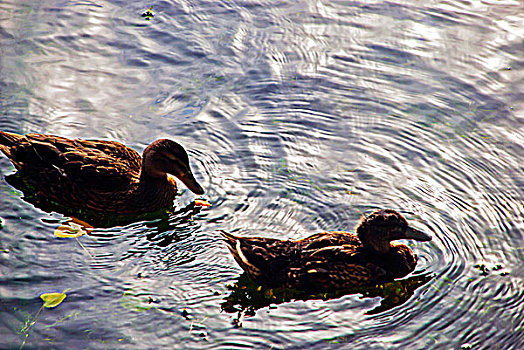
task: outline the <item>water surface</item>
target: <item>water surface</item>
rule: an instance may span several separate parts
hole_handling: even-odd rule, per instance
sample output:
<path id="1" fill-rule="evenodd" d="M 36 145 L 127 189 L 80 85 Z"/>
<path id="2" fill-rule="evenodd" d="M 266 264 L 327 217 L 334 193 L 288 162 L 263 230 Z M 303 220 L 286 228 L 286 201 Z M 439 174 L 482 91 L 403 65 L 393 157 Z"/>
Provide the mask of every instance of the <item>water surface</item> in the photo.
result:
<path id="1" fill-rule="evenodd" d="M 77 239 L 58 239 L 52 234 L 65 217 L 58 213 L 42 211 L 28 203 L 3 178 L 15 170 L 6 157 L 0 157 L 0 218 L 0 330 L 2 348 L 113 349 L 191 348 L 328 349 L 513 349 L 524 348 L 524 268 L 523 147 L 524 141 L 524 6 L 521 1 L 294 1 L 159 1 L 154 3 L 121 1 L 0 1 L 0 129 L 20 133 L 37 132 L 93 139 L 117 140 L 140 151 L 156 138 L 170 137 L 187 147 L 195 176 L 204 185 L 211 208 L 194 213 L 179 212 L 160 219 L 96 230 Z M 239 234 L 298 239 L 323 230 L 351 230 L 364 212 L 387 207 L 401 211 L 414 226 L 432 233 L 431 243 L 407 242 L 420 257 L 416 272 L 389 288 L 399 294 L 365 290 L 326 298 L 293 298 L 243 305 L 236 286 L 247 283 L 217 233 L 221 229 Z M 56 308 L 42 310 L 31 324 L 42 304 L 40 294 L 67 290 L 67 298 Z M 184 188 L 177 204 L 182 209 L 195 198 Z M 153 4 L 153 19 L 140 16 Z"/>

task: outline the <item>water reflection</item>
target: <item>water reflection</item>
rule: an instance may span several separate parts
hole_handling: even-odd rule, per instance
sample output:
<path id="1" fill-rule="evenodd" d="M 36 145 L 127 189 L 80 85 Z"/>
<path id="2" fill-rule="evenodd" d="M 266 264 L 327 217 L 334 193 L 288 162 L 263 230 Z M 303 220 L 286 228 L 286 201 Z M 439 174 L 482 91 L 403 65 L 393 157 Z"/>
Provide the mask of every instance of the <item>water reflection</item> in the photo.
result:
<path id="1" fill-rule="evenodd" d="M 79 209 L 66 206 L 56 202 L 43 200 L 40 196 L 29 188 L 26 184 L 23 176 L 17 172 L 5 177 L 6 182 L 17 189 L 23 191 L 23 199 L 29 203 L 42 210 L 48 212 L 55 212 L 78 219 L 86 223 L 92 227 L 105 228 L 126 225 L 134 222 L 143 221 L 148 221 L 159 224 L 159 228 L 163 228 L 169 230 L 185 219 L 187 219 L 200 212 L 203 207 L 194 201 L 182 208 L 176 209 L 162 209 L 156 212 L 140 214 L 119 214 L 99 212 L 86 209 Z"/>
<path id="2" fill-rule="evenodd" d="M 391 309 L 401 305 L 414 295 L 415 290 L 433 279 L 436 275 L 429 273 L 425 273 L 411 276 L 405 279 L 393 281 L 370 287 L 359 287 L 346 290 L 333 291 L 313 294 L 297 290 L 290 289 L 270 288 L 256 284 L 250 280 L 246 273 L 242 273 L 238 278 L 236 282 L 227 286 L 227 288 L 230 292 L 221 305 L 222 310 L 231 313 L 237 313 L 237 317 L 233 322 L 238 327 L 241 323 L 241 318 L 255 316 L 257 310 L 267 307 L 289 302 L 296 300 L 312 300 L 317 299 L 326 300 L 335 299 L 348 294 L 361 294 L 361 298 L 370 298 L 381 297 L 380 304 L 374 308 L 365 312 L 366 315 L 374 315 Z"/>
<path id="3" fill-rule="evenodd" d="M 189 146 L 213 207 L 190 218 L 191 214 L 164 215 L 126 225 L 100 228 L 78 238 L 96 260 L 95 264 L 73 240 L 57 239 L 51 234 L 65 218 L 44 212 L 26 203 L 6 183 L 0 183 L 0 331 L 4 348 L 19 348 L 22 340 L 18 332 L 40 306 L 38 295 L 43 291 L 72 288 L 71 297 L 36 323 L 25 348 L 209 348 L 458 349 L 464 344 L 476 348 L 523 348 L 524 251 L 522 146 L 524 27 L 522 1 L 325 1 L 162 1 L 154 4 L 150 21 L 141 16 L 152 3 L 70 1 L 62 7 L 52 2 L 0 1 L 3 16 L 0 22 L 0 129 L 22 133 L 33 132 L 97 139 L 116 139 L 143 149 L 147 141 L 167 136 Z M 238 228 L 245 235 L 267 234 L 280 239 L 296 239 L 321 230 L 347 230 L 362 213 L 377 207 L 392 207 L 414 216 L 437 233 L 432 244 L 414 245 L 420 258 L 417 269 L 435 274 L 428 283 L 405 288 L 406 301 L 373 314 L 376 291 L 363 291 L 326 300 L 294 297 L 267 305 L 264 295 L 226 288 L 240 273 L 216 232 Z M 0 157 L 1 175 L 13 169 L 6 158 Z M 380 301 L 404 299 L 393 291 Z M 230 325 L 240 312 L 241 330 Z M 205 329 L 205 339 L 193 334 L 195 328 Z M 185 306 L 193 320 L 179 316 Z M 149 308 L 140 313 L 134 303 Z"/>

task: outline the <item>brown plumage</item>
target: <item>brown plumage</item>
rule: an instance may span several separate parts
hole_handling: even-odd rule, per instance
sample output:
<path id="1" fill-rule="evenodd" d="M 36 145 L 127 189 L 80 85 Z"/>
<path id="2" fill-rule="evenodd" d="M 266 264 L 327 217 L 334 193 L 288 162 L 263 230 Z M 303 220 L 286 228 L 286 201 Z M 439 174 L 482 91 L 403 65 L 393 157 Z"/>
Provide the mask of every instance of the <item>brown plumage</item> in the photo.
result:
<path id="1" fill-rule="evenodd" d="M 415 269 L 417 257 L 407 245 L 390 242 L 399 239 L 413 239 L 421 241 L 431 241 L 430 236 L 409 226 L 405 218 L 393 209 L 376 210 L 367 217 L 363 217 L 356 229 L 356 235 L 348 232 L 323 232 L 297 241 L 254 237 L 238 237 L 222 232 L 230 251 L 239 265 L 254 282 L 271 287 L 291 288 L 308 291 L 347 289 L 360 286 L 377 284 L 405 276 Z"/>
<path id="2" fill-rule="evenodd" d="M 187 153 L 181 145 L 168 139 L 161 139 L 154 142 L 145 149 L 142 157 L 135 151 L 117 142 L 74 139 L 74 140 L 51 135 L 33 134 L 21 135 L 0 131 L 0 149 L 11 161 L 18 171 L 17 175 L 22 179 L 21 189 L 28 196 L 71 208 L 120 214 L 141 213 L 151 212 L 172 206 L 177 192 L 176 182 L 168 174 L 176 176 L 194 193 L 203 194 L 204 190 L 198 183 L 191 172 Z"/>

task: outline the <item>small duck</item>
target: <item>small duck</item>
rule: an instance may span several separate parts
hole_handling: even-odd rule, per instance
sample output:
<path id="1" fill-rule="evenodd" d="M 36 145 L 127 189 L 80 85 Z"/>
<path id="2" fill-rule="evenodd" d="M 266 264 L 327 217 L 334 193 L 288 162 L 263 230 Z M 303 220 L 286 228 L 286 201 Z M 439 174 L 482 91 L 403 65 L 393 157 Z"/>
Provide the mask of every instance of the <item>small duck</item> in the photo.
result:
<path id="1" fill-rule="evenodd" d="M 363 216 L 356 228 L 356 234 L 340 231 L 319 233 L 300 240 L 284 240 L 254 237 L 238 237 L 222 231 L 225 241 L 235 260 L 253 281 L 259 284 L 274 288 L 287 288 L 305 291 L 319 291 L 340 290 L 373 285 L 404 277 L 415 269 L 417 257 L 409 247 L 403 244 L 390 242 L 399 239 L 412 239 L 420 241 L 431 241 L 431 236 L 410 226 L 401 214 L 391 209 L 374 210 L 369 216 Z"/>
<path id="2" fill-rule="evenodd" d="M 134 150 L 114 141 L 107 141 L 72 139 L 57 136 L 32 133 L 24 136 L 17 134 L 0 131 L 0 149 L 13 163 L 23 181 L 24 193 L 29 190 L 29 196 L 37 196 L 43 200 L 76 209 L 85 209 L 96 212 L 123 214 L 148 213 L 172 206 L 177 192 L 176 181 L 167 174 L 173 175 L 179 179 L 195 194 L 203 194 L 204 190 L 192 174 L 187 153 L 181 145 L 169 139 L 158 139 L 145 149 L 142 157 Z"/>

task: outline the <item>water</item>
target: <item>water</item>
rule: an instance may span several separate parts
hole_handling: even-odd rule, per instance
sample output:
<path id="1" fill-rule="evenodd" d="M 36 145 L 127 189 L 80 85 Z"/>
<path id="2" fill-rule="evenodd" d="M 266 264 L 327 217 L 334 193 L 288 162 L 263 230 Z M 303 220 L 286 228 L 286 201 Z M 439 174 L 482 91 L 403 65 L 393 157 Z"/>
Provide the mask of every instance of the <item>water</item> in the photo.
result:
<path id="1" fill-rule="evenodd" d="M 0 321 L 1 348 L 112 349 L 194 348 L 341 349 L 513 349 L 524 348 L 524 286 L 523 161 L 524 127 L 524 6 L 521 1 L 398 1 L 394 2 L 310 1 L 177 1 L 139 2 L 117 1 L 0 1 L 0 129 L 19 133 L 39 132 L 71 137 L 117 140 L 141 151 L 152 141 L 163 136 L 175 139 L 188 149 L 192 166 L 213 206 L 198 213 L 179 212 L 160 219 L 98 230 L 77 239 L 57 239 L 52 233 L 66 218 L 58 213 L 47 213 L 25 202 L 2 178 L 15 170 L 5 157 L 0 157 L 0 218 Z M 324 230 L 351 230 L 362 214 L 383 206 L 400 210 L 413 225 L 434 235 L 432 243 L 407 242 L 420 257 L 415 274 L 380 291 L 365 291 L 323 298 L 290 298 L 270 303 L 255 296 L 250 306 L 235 298 L 246 291 L 233 286 L 247 283 L 217 233 L 221 229 L 241 234 L 295 239 Z M 66 291 L 67 297 L 57 308 L 41 310 L 41 293 Z M 178 201 L 179 209 L 192 202 L 193 195 L 185 189 Z M 153 3 L 154 19 L 141 16 Z"/>

